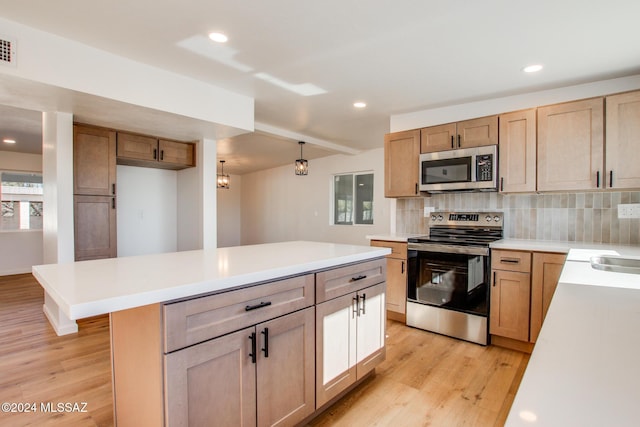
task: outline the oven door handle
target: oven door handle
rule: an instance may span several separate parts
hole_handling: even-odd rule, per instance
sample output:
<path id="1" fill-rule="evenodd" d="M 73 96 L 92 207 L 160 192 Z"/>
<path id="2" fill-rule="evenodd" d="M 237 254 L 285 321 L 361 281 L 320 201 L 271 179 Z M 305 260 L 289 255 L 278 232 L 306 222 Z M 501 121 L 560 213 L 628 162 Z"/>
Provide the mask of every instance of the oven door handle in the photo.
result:
<path id="1" fill-rule="evenodd" d="M 424 252 L 447 253 L 462 254 L 486 256 L 489 256 L 489 248 L 482 246 L 473 246 L 436 244 L 408 243 L 408 249 Z"/>

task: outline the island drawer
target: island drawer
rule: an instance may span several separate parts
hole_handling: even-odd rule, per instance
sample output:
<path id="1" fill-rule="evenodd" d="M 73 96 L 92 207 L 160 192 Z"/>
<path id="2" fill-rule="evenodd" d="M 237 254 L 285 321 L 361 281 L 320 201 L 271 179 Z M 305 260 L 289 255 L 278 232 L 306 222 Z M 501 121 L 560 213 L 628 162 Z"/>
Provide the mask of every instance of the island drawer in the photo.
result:
<path id="1" fill-rule="evenodd" d="M 163 312 L 165 335 L 164 352 L 168 353 L 192 345 L 286 314 L 314 305 L 314 274 L 309 274 L 213 295 L 163 305 Z"/>
<path id="2" fill-rule="evenodd" d="M 361 289 L 385 281 L 386 273 L 386 260 L 383 258 L 373 260 L 344 266 L 316 273 L 316 303 L 320 303 Z"/>
<path id="3" fill-rule="evenodd" d="M 491 266 L 493 270 L 504 270 L 509 271 L 529 273 L 531 269 L 531 252 L 507 250 L 492 250 L 491 255 Z"/>

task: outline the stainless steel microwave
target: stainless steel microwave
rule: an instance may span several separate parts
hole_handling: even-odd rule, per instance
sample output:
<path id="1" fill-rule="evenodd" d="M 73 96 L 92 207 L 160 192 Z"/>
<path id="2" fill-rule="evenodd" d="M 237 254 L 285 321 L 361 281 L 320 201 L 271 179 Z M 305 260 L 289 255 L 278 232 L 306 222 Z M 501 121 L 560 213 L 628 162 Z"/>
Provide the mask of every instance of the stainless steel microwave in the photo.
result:
<path id="1" fill-rule="evenodd" d="M 420 165 L 419 190 L 429 192 L 458 191 L 497 191 L 497 178 L 498 150 L 497 145 L 492 145 L 420 154 Z"/>

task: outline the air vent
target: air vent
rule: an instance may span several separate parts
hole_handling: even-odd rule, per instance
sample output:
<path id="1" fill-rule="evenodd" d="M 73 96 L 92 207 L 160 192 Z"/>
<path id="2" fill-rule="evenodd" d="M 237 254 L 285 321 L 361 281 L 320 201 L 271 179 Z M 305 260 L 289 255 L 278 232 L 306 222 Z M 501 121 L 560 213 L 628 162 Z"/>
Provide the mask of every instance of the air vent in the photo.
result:
<path id="1" fill-rule="evenodd" d="M 4 37 L 0 37 L 0 64 L 7 65 L 14 65 L 16 60 L 15 55 L 15 42 Z"/>

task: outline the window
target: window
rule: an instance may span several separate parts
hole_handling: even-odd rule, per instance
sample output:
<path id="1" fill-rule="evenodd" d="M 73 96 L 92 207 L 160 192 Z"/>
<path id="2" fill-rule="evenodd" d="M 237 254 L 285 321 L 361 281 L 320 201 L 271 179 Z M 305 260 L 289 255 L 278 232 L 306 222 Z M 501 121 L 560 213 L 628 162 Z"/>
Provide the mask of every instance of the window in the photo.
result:
<path id="1" fill-rule="evenodd" d="M 373 173 L 355 173 L 353 174 L 342 174 L 334 176 L 333 189 L 333 202 L 334 210 L 333 223 L 337 225 L 373 224 Z"/>
<path id="2" fill-rule="evenodd" d="M 38 173 L 2 172 L 1 177 L 0 197 L 1 201 L 0 229 L 7 230 L 30 229 L 42 229 L 43 193 L 42 175 Z"/>

